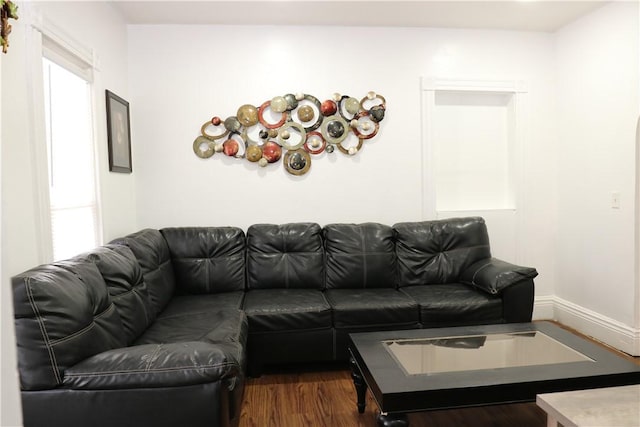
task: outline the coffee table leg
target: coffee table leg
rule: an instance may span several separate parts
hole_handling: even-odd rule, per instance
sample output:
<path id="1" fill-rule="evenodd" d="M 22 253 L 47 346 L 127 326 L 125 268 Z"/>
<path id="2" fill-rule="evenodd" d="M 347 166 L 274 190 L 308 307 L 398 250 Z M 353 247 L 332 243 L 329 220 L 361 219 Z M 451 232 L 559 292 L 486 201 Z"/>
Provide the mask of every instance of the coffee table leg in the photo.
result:
<path id="1" fill-rule="evenodd" d="M 366 393 L 367 387 L 366 383 L 363 378 L 362 374 L 358 366 L 353 357 L 351 357 L 350 362 L 352 370 L 352 374 L 351 374 L 357 394 L 357 407 L 359 413 L 364 413 L 365 409 L 366 401 Z"/>
<path id="2" fill-rule="evenodd" d="M 393 414 L 385 413 L 380 413 L 377 418 L 377 423 L 378 427 L 409 427 L 409 421 L 407 415 L 405 414 L 391 413 Z"/>

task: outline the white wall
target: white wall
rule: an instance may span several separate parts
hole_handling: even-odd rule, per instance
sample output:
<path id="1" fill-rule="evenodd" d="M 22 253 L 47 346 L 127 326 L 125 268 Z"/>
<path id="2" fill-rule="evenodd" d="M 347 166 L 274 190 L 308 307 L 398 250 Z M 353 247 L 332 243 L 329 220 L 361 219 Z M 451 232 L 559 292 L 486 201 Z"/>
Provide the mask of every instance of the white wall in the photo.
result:
<path id="1" fill-rule="evenodd" d="M 0 370 L 0 426 L 17 426 L 21 424 L 21 416 L 20 411 L 15 409 L 20 407 L 18 378 L 15 367 L 16 362 L 15 338 L 12 327 L 13 323 L 12 297 L 8 281 L 2 273 L 3 270 L 0 262 L 0 326 Z M 0 148 L 2 144 L 2 105 L 0 105 Z M 0 65 L 0 94 L 2 91 L 2 68 Z M 0 154 L 0 176 L 2 171 L 1 154 Z M 2 228 L 0 225 L 0 241 L 2 237 Z M 0 188 L 0 200 L 2 200 L 2 191 Z M 0 209 L 0 223 L 1 225 L 2 213 Z"/>
<path id="2" fill-rule="evenodd" d="M 40 72 L 37 68 L 33 77 L 29 67 L 29 44 L 27 40 L 32 21 L 38 15 L 64 32 L 64 36 L 96 52 L 100 64 L 95 85 L 97 100 L 96 122 L 102 125 L 97 130 L 100 190 L 103 209 L 104 239 L 108 240 L 136 230 L 135 215 L 134 181 L 132 175 L 110 174 L 108 170 L 104 89 L 108 88 L 127 98 L 127 66 L 126 62 L 127 40 L 126 25 L 117 11 L 109 3 L 93 2 L 30 2 L 20 4 L 20 20 L 12 21 L 13 29 L 9 53 L 1 57 L 2 77 L 1 191 L 2 195 L 2 287 L 1 310 L 3 314 L 2 333 L 2 415 L 0 426 L 20 425 L 20 407 L 15 384 L 10 375 L 14 372 L 15 359 L 12 321 L 5 322 L 4 313 L 12 314 L 10 299 L 3 297 L 10 284 L 9 277 L 48 260 L 42 258 L 40 237 L 37 230 L 40 216 L 38 201 L 35 195 L 35 157 L 29 136 L 33 128 L 30 89 Z"/>
<path id="3" fill-rule="evenodd" d="M 557 32 L 558 120 L 558 159 L 560 166 L 557 177 L 558 195 L 557 255 L 555 288 L 557 297 L 573 305 L 593 312 L 605 321 L 619 322 L 622 327 L 635 325 L 635 258 L 634 237 L 636 208 L 634 204 L 636 167 L 635 127 L 640 110 L 639 23 L 637 2 L 616 2 L 599 9 Z M 611 209 L 612 192 L 620 192 L 620 209 Z M 605 341 L 619 347 L 619 343 L 602 336 Z"/>
<path id="4" fill-rule="evenodd" d="M 2 172 L 4 233 L 3 242 L 10 250 L 3 252 L 5 273 L 11 275 L 48 260 L 38 258 L 39 239 L 37 223 L 40 215 L 38 202 L 34 194 L 36 188 L 35 173 L 35 153 L 29 138 L 34 127 L 32 122 L 31 79 L 38 79 L 40 71 L 36 68 L 35 75 L 31 75 L 29 51 L 31 44 L 26 41 L 32 20 L 37 20 L 38 16 L 63 32 L 64 37 L 95 51 L 98 59 L 99 69 L 95 74 L 96 115 L 99 176 L 101 199 L 103 210 L 104 239 L 108 240 L 135 229 L 135 205 L 133 176 L 109 173 L 108 168 L 104 91 L 106 87 L 127 98 L 127 71 L 126 58 L 127 44 L 126 25 L 117 11 L 110 4 L 99 2 L 31 2 L 23 5 L 20 19 L 13 24 L 11 53 L 4 57 L 2 62 L 4 83 L 2 95 L 3 111 L 3 168 Z"/>
<path id="5" fill-rule="evenodd" d="M 376 221 L 389 224 L 422 219 L 421 77 L 525 80 L 528 84 L 527 140 L 523 204 L 526 209 L 521 222 L 522 258 L 516 261 L 536 266 L 541 274 L 537 283 L 539 295 L 552 294 L 555 172 L 553 125 L 554 61 L 553 34 L 515 32 L 400 28 L 210 26 L 129 26 L 130 95 L 132 104 L 138 223 L 142 227 L 193 225 L 234 225 L 244 228 L 258 222 L 314 221 L 319 223 Z M 231 159 L 219 154 L 205 160 L 195 157 L 191 146 L 203 123 L 216 114 L 223 118 L 236 114 L 237 108 L 246 102 L 258 105 L 274 96 L 302 91 L 327 100 L 335 91 L 362 98 L 371 89 L 387 97 L 387 115 L 377 136 L 352 158 L 338 152 L 314 158 L 312 168 L 303 178 L 286 174 L 281 163 L 262 169 L 244 160 Z M 492 228 L 498 233 L 499 224 L 488 224 Z M 514 262 L 513 253 L 506 256 Z"/>

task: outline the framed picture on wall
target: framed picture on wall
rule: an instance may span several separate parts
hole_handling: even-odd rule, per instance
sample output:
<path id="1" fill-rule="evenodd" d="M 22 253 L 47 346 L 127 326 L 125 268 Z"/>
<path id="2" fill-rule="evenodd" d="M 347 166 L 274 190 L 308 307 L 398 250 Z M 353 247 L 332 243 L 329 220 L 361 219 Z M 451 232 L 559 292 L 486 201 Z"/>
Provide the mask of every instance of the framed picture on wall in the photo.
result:
<path id="1" fill-rule="evenodd" d="M 109 169 L 111 172 L 132 173 L 130 125 L 129 103 L 123 99 L 106 89 L 107 133 L 108 137 Z"/>

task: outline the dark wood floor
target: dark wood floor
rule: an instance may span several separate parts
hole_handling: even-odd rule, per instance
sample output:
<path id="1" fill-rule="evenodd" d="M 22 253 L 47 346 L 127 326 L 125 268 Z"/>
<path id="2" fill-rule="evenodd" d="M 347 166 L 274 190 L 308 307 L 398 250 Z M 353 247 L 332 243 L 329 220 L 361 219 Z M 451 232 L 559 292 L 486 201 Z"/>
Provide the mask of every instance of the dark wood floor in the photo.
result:
<path id="1" fill-rule="evenodd" d="M 285 372 L 266 374 L 259 378 L 249 379 L 245 391 L 240 427 L 376 427 L 377 408 L 369 393 L 367 397 L 367 406 L 364 414 L 358 414 L 356 407 L 355 392 L 349 369 L 339 369 L 308 372 L 289 373 Z M 435 411 L 422 413 L 410 414 L 409 419 L 411 427 L 546 427 L 546 414 L 533 403 L 524 404 L 504 405 L 457 410 Z"/>
<path id="2" fill-rule="evenodd" d="M 348 366 L 322 366 L 308 369 L 292 369 L 285 371 L 266 373 L 261 378 L 252 378 L 247 381 L 240 423 L 241 427 L 376 427 L 377 406 L 368 393 L 367 398 L 367 407 L 364 414 L 358 414 L 356 407 L 356 397 Z M 546 414 L 533 403 L 502 405 L 464 409 L 438 411 L 410 414 L 409 418 L 411 427 L 546 427 Z M 640 365 L 640 358 L 633 358 L 627 357 Z"/>

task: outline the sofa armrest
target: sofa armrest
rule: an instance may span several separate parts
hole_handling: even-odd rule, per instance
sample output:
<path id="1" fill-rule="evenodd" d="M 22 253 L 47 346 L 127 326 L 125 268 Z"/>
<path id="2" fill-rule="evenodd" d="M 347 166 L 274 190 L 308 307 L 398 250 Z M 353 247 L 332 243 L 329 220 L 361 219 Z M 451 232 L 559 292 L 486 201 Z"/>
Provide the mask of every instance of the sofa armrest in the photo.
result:
<path id="1" fill-rule="evenodd" d="M 530 322 L 532 319 L 535 291 L 533 279 L 526 279 L 504 289 L 501 294 L 503 305 L 503 318 L 505 323 L 521 323 Z"/>
<path id="2" fill-rule="evenodd" d="M 97 354 L 79 363 L 65 371 L 63 383 L 65 387 L 74 389 L 97 390 L 167 387 L 179 387 L 214 382 L 240 375 L 241 369 L 235 358 L 221 347 L 214 344 L 203 342 L 184 342 L 180 343 L 141 345 L 116 349 Z"/>
<path id="3" fill-rule="evenodd" d="M 519 266 L 494 258 L 489 258 L 477 262 L 468 267 L 461 275 L 460 282 L 466 284 L 473 286 L 493 295 L 500 293 L 505 289 L 524 280 L 535 278 L 538 274 L 535 268 Z"/>

